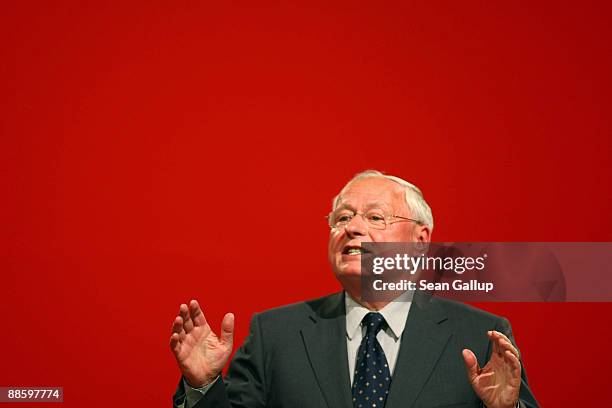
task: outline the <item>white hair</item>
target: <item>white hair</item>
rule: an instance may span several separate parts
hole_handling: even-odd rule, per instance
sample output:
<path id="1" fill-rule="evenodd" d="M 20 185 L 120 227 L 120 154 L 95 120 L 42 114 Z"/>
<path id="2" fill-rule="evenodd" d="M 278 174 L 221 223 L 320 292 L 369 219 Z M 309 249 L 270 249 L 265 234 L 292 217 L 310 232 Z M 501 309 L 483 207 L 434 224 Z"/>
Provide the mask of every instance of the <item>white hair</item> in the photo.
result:
<path id="1" fill-rule="evenodd" d="M 404 187 L 406 203 L 411 215 L 411 216 L 432 230 L 434 225 L 432 212 L 430 207 L 425 200 L 423 195 L 420 189 L 411 183 L 396 176 L 388 175 L 376 170 L 367 170 L 357 174 L 346 184 L 338 195 L 333 199 L 332 206 L 334 211 L 343 193 L 351 184 L 360 179 L 374 177 L 388 179 Z"/>

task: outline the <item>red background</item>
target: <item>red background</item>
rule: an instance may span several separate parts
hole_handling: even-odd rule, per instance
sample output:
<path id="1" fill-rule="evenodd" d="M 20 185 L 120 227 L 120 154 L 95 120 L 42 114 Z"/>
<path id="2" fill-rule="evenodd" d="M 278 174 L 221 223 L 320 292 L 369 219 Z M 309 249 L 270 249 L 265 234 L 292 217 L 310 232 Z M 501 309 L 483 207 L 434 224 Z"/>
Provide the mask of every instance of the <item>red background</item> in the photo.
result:
<path id="1" fill-rule="evenodd" d="M 299 4 L 238 2 L 24 2 L 4 3 L 0 19 L 2 111 L 0 153 L 0 269 L 2 273 L 0 317 L 0 386 L 64 385 L 66 406 L 168 406 L 179 375 L 168 347 L 171 322 L 180 302 L 198 297 L 215 329 L 227 310 L 237 315 L 237 344 L 244 338 L 252 312 L 338 290 L 326 261 L 327 215 L 332 197 L 354 173 L 371 167 L 409 179 L 422 188 L 435 213 L 435 241 L 611 241 L 612 221 L 610 212 L 611 13 L 607 2 L 394 2 L 303 2 Z M 544 406 L 606 406 L 612 403 L 608 385 L 612 331 L 608 325 L 612 304 L 482 304 L 485 309 L 511 318 L 534 391 Z"/>

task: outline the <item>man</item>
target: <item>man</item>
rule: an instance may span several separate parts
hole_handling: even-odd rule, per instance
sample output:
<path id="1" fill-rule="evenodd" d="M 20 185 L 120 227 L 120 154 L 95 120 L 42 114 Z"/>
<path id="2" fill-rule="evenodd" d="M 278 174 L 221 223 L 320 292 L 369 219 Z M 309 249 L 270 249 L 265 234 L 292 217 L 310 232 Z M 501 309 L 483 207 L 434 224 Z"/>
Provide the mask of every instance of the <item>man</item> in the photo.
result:
<path id="1" fill-rule="evenodd" d="M 287 306 L 254 315 L 248 338 L 234 356 L 225 379 L 221 380 L 221 371 L 232 353 L 234 316 L 226 313 L 218 336 L 212 331 L 196 301 L 181 305 L 173 324 L 170 346 L 183 376 L 173 400 L 175 407 L 327 407 L 332 408 L 473 407 L 506 408 L 539 406 L 528 387 L 508 321 L 460 303 L 429 297 L 418 291 L 412 299 L 405 293 L 393 302 L 371 302 L 363 297 L 360 290 L 362 242 L 430 242 L 433 225 L 431 211 L 419 189 L 404 180 L 375 171 L 367 171 L 354 176 L 335 199 L 330 217 L 329 262 L 344 291 L 319 299 Z M 487 361 L 481 369 L 477 361 Z"/>

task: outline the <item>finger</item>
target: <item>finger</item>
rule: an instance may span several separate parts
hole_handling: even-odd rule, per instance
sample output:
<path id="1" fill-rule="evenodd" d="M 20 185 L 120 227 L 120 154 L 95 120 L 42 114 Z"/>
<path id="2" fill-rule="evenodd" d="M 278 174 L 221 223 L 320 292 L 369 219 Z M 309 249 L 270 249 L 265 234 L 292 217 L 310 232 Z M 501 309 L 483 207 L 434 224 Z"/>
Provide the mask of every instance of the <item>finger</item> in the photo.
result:
<path id="1" fill-rule="evenodd" d="M 181 304 L 180 306 L 179 313 L 183 320 L 183 324 L 185 332 L 188 333 L 193 329 L 194 325 L 192 320 L 191 319 L 189 312 L 188 306 L 185 304 Z"/>
<path id="2" fill-rule="evenodd" d="M 502 338 L 498 342 L 499 349 L 504 352 L 507 351 L 511 352 L 517 359 L 520 359 L 518 351 L 511 343 L 506 340 Z"/>
<path id="3" fill-rule="evenodd" d="M 521 366 L 520 361 L 516 356 L 515 354 L 508 350 L 506 350 L 504 354 L 504 361 L 510 366 L 510 370 L 514 379 L 520 381 L 521 371 Z"/>
<path id="4" fill-rule="evenodd" d="M 179 335 L 178 333 L 172 333 L 171 337 L 170 338 L 170 347 L 175 356 L 179 354 L 180 350 L 180 344 L 181 346 Z"/>
<path id="5" fill-rule="evenodd" d="M 491 355 L 497 355 L 501 356 L 497 342 L 498 336 L 494 333 L 497 333 L 494 331 L 487 331 L 487 335 L 490 341 L 492 342 L 493 348 Z"/>
<path id="6" fill-rule="evenodd" d="M 181 316 L 177 316 L 174 321 L 173 324 L 172 328 L 172 332 L 177 334 L 179 337 L 179 341 L 183 341 L 186 335 L 184 328 L 183 320 Z"/>
<path id="7" fill-rule="evenodd" d="M 503 333 L 495 330 L 491 332 L 493 333 L 492 334 L 497 337 L 500 337 L 511 343 L 510 339 Z"/>
<path id="8" fill-rule="evenodd" d="M 222 320 L 220 338 L 221 342 L 228 344 L 233 344 L 234 322 L 234 315 L 231 313 L 227 313 Z"/>
<path id="9" fill-rule="evenodd" d="M 195 326 L 205 326 L 207 323 L 204 315 L 197 301 L 198 300 L 191 300 L 190 304 L 189 305 L 189 311 L 191 319 L 193 322 Z"/>
<path id="10" fill-rule="evenodd" d="M 506 377 L 506 382 L 514 387 L 519 388 L 521 383 L 521 367 L 519 359 L 510 351 L 505 351 L 504 356 L 505 369 L 504 370 Z"/>
<path id="11" fill-rule="evenodd" d="M 510 351 L 515 355 L 517 359 L 520 359 L 520 355 L 518 351 L 514 345 L 510 341 L 506 336 L 501 333 L 496 331 L 492 331 L 490 337 L 493 342 L 494 340 L 494 352 L 501 356 L 506 350 Z"/>
<path id="12" fill-rule="evenodd" d="M 500 336 L 499 335 L 495 330 L 490 330 L 486 333 L 489 338 L 489 339 L 493 344 L 493 351 L 491 352 L 491 356 L 497 355 L 499 357 L 503 357 L 503 351 L 499 343 Z"/>
<path id="13" fill-rule="evenodd" d="M 493 348 L 492 355 L 496 355 L 499 357 L 503 358 L 503 354 L 506 349 L 510 349 L 518 358 L 518 351 L 514 347 L 509 341 L 507 337 L 501 333 L 497 331 L 488 331 L 487 335 L 493 343 Z M 509 345 L 512 348 L 508 348 Z"/>
<path id="14" fill-rule="evenodd" d="M 480 373 L 480 368 L 476 357 L 472 351 L 468 349 L 463 349 L 462 354 L 464 361 L 468 378 L 472 382 Z"/>

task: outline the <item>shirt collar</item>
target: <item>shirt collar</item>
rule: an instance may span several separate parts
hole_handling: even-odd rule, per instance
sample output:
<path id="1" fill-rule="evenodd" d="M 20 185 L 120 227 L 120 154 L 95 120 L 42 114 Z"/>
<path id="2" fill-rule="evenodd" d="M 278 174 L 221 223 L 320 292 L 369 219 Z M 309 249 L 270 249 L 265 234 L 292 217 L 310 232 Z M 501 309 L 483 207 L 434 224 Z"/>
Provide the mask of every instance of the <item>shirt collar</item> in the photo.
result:
<path id="1" fill-rule="evenodd" d="M 382 314 L 391 330 L 395 340 L 400 338 L 405 327 L 407 318 L 411 305 L 412 292 L 406 291 L 377 312 Z M 355 301 L 349 294 L 345 292 L 346 328 L 347 337 L 351 340 L 357 335 L 360 334 L 361 322 L 366 314 L 371 311 L 366 308 Z"/>

